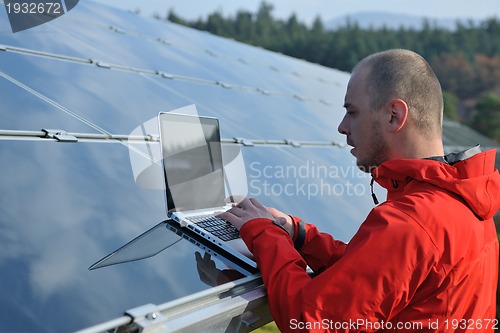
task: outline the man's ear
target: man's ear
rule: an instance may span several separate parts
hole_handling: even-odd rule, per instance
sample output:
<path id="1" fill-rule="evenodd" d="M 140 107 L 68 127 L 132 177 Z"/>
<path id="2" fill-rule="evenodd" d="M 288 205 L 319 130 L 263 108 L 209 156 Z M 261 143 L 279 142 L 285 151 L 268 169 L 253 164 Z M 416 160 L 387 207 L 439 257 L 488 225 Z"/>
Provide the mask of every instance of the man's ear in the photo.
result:
<path id="1" fill-rule="evenodd" d="M 407 104 L 404 100 L 400 99 L 393 99 L 388 105 L 390 114 L 389 127 L 390 132 L 397 132 L 401 130 L 406 123 L 407 119 L 408 119 L 409 109 Z"/>

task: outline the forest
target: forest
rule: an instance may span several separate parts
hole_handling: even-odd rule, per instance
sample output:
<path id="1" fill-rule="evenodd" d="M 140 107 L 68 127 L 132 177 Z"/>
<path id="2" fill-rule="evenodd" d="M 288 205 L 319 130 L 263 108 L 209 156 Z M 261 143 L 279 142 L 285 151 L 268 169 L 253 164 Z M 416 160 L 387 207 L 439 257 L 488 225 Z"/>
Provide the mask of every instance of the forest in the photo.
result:
<path id="1" fill-rule="evenodd" d="M 494 17 L 486 19 L 478 23 L 471 21 L 457 21 L 455 29 L 449 30 L 440 27 L 433 21 L 424 18 L 421 29 L 402 28 L 397 29 L 381 28 L 361 28 L 358 23 L 347 18 L 343 26 L 334 30 L 327 29 L 319 16 L 309 25 L 300 21 L 294 13 L 286 20 L 273 18 L 273 6 L 263 1 L 255 13 L 240 9 L 234 16 L 224 17 L 220 11 L 215 11 L 204 19 L 189 21 L 180 17 L 171 9 L 165 17 L 155 16 L 160 20 L 166 20 L 250 44 L 326 66 L 350 72 L 355 64 L 364 57 L 375 52 L 392 48 L 403 48 L 415 51 L 427 59 L 442 84 L 445 106 L 445 117 L 467 125 L 500 143 L 500 19 Z"/>

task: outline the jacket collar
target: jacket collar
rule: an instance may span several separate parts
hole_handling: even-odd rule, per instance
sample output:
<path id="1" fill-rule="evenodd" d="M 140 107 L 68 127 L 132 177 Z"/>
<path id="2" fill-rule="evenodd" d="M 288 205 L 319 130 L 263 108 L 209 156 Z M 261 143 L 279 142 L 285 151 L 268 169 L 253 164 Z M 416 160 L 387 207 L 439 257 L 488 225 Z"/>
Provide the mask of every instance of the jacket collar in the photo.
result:
<path id="1" fill-rule="evenodd" d="M 388 191 L 388 200 L 392 199 L 403 193 L 404 189 L 408 183 L 414 180 L 431 184 L 452 192 L 462 197 L 476 214 L 484 218 L 492 217 L 500 207 L 500 176 L 494 167 L 496 150 L 481 152 L 477 146 L 465 151 L 446 155 L 444 159 L 447 163 L 441 162 L 434 159 L 400 159 L 386 161 L 372 171 L 372 178 Z"/>

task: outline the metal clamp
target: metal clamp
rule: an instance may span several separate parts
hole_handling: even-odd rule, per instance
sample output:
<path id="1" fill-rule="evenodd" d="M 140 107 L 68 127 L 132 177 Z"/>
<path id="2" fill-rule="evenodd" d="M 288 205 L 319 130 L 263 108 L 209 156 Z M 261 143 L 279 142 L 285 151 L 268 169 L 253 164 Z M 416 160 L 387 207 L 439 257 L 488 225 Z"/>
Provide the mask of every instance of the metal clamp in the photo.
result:
<path id="1" fill-rule="evenodd" d="M 287 144 L 297 148 L 300 148 L 302 146 L 301 142 L 300 142 L 296 140 L 291 140 L 287 139 L 285 140 L 286 144 Z"/>
<path id="2" fill-rule="evenodd" d="M 130 316 L 133 320 L 132 327 L 139 333 L 146 333 L 155 331 L 165 328 L 167 321 L 167 317 L 161 314 L 156 305 L 152 304 L 147 304 L 127 311 L 126 310 L 125 315 Z"/>
<path id="3" fill-rule="evenodd" d="M 48 138 L 55 139 L 59 142 L 78 142 L 78 138 L 74 136 L 67 133 L 66 131 L 58 129 L 42 129 L 42 130 L 45 134 L 46 135 L 42 138 Z"/>
<path id="4" fill-rule="evenodd" d="M 246 146 L 250 147 L 254 146 L 254 142 L 252 140 L 248 139 L 235 137 L 234 139 L 237 144 L 243 144 L 241 145 Z"/>
<path id="5" fill-rule="evenodd" d="M 92 59 L 90 59 L 90 62 L 98 67 L 102 68 L 111 69 L 112 66 L 109 64 L 105 62 Z"/>

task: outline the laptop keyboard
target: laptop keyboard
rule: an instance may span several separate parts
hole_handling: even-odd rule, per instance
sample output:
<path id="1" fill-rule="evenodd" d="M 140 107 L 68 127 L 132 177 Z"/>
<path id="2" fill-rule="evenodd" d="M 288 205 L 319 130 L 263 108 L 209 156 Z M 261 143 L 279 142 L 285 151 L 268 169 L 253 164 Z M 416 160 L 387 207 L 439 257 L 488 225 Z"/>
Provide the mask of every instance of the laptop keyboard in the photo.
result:
<path id="1" fill-rule="evenodd" d="M 239 238 L 239 233 L 237 229 L 233 225 L 226 221 L 216 217 L 213 215 L 203 215 L 201 216 L 188 217 L 187 219 L 206 231 L 223 240 L 228 241 Z"/>

